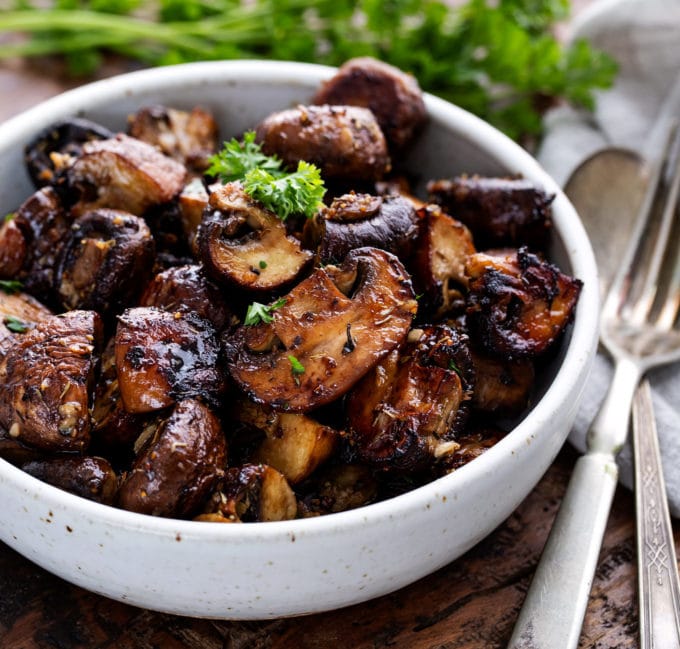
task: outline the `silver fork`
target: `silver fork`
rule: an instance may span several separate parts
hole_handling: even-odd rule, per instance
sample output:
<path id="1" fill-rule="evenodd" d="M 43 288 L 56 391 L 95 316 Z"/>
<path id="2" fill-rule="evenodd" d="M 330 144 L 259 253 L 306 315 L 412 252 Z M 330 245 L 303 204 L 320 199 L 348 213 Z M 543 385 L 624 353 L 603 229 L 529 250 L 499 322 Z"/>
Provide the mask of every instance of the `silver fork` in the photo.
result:
<path id="1" fill-rule="evenodd" d="M 605 300 L 602 311 L 600 340 L 615 360 L 615 371 L 609 390 L 588 432 L 586 453 L 578 461 L 509 643 L 510 649 L 572 649 L 577 646 L 604 532 L 618 478 L 618 468 L 614 459 L 626 440 L 633 398 L 642 377 L 651 367 L 680 360 L 680 327 L 677 322 L 680 303 L 680 222 L 677 205 L 680 188 L 680 130 L 676 119 L 668 123 L 663 153 L 651 170 L 648 187 L 629 246 Z M 652 527 L 656 536 L 641 539 L 643 546 L 650 540 L 654 549 L 649 555 L 644 551 L 639 558 L 648 574 L 653 570 L 647 557 L 655 555 L 657 564 L 663 553 L 656 551 L 664 547 L 667 578 L 659 588 L 649 589 L 650 580 L 640 581 L 641 647 L 680 648 L 677 567 L 673 549 L 673 538 L 668 517 L 661 516 L 659 497 L 665 502 L 665 487 L 657 484 L 652 497 L 656 505 Z M 636 399 L 636 433 L 656 435 L 645 416 L 645 394 L 640 393 Z M 638 520 L 650 521 L 650 512 L 639 511 Z M 653 467 L 651 473 L 656 481 L 661 475 L 660 468 Z M 649 505 L 649 499 L 640 500 L 640 507 Z M 665 622 L 663 630 L 655 626 Z M 654 597 L 653 606 L 648 597 Z"/>

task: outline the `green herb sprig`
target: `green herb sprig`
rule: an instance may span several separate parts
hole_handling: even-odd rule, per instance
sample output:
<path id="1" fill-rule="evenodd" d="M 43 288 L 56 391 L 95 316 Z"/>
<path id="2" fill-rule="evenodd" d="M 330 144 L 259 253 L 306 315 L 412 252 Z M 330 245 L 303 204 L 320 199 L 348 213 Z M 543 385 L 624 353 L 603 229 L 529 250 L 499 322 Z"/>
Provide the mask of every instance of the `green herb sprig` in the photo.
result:
<path id="1" fill-rule="evenodd" d="M 564 45 L 554 35 L 554 26 L 569 14 L 569 0 L 467 0 L 454 6 L 441 0 L 249 0 L 162 0 L 147 4 L 136 0 L 52 0 L 16 0 L 16 10 L 0 12 L 0 34 L 24 34 L 25 38 L 0 39 L 0 58 L 61 55 L 74 74 L 92 74 L 101 67 L 109 51 L 149 66 L 200 60 L 255 58 L 308 61 L 337 65 L 354 56 L 371 55 L 412 73 L 426 90 L 450 100 L 492 122 L 513 137 L 539 134 L 544 109 L 562 100 L 591 108 L 594 90 L 610 86 L 617 67 L 611 59 L 581 40 Z"/>
<path id="2" fill-rule="evenodd" d="M 247 131 L 241 141 L 233 139 L 223 145 L 222 151 L 211 157 L 207 173 L 217 177 L 226 182 L 241 180 L 246 193 L 257 200 L 283 220 L 297 213 L 311 219 L 321 205 L 326 190 L 318 168 L 314 165 L 303 161 L 299 162 L 296 171 L 289 173 L 282 168 L 282 161 L 275 156 L 269 156 L 263 153 L 259 144 L 255 142 L 255 131 Z"/>
<path id="3" fill-rule="evenodd" d="M 3 320 L 3 322 L 7 328 L 9 330 L 15 333 L 24 333 L 30 329 L 30 325 L 25 322 L 14 316 L 8 315 Z"/>
<path id="4" fill-rule="evenodd" d="M 20 292 L 23 288 L 22 282 L 15 280 L 0 280 L 0 289 L 7 293 L 12 294 Z"/>
<path id="5" fill-rule="evenodd" d="M 249 326 L 253 326 L 261 323 L 270 324 L 273 320 L 273 316 L 271 315 L 273 311 L 282 307 L 286 302 L 286 298 L 280 298 L 270 305 L 266 305 L 258 302 L 254 302 L 248 306 L 244 321 L 244 325 Z"/>

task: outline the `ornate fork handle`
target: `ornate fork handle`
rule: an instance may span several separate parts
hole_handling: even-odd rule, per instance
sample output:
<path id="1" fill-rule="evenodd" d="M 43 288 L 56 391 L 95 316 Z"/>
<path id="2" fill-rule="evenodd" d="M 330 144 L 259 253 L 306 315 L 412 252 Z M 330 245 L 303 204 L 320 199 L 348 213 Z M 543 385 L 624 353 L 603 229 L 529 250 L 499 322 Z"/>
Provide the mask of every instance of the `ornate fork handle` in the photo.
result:
<path id="1" fill-rule="evenodd" d="M 672 529 L 669 515 L 650 390 L 648 380 L 643 380 L 635 395 L 633 406 L 633 440 L 634 444 L 636 505 L 640 624 L 640 649 L 680 649 L 680 588 Z"/>

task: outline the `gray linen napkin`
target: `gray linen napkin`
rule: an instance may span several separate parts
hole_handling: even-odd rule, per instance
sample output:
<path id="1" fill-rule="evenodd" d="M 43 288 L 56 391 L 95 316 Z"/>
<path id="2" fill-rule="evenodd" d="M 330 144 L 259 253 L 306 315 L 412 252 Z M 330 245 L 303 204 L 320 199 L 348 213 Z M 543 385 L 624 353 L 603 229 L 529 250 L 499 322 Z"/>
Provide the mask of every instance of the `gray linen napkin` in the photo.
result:
<path id="1" fill-rule="evenodd" d="M 598 94 L 596 110 L 592 115 L 562 107 L 545 116 L 547 133 L 538 155 L 539 162 L 562 186 L 581 161 L 602 147 L 612 145 L 643 151 L 648 143 L 650 131 L 680 71 L 680 2 L 676 0 L 601 0 L 596 2 L 573 23 L 572 37 L 585 37 L 595 46 L 608 52 L 619 62 L 620 70 L 614 88 Z M 671 514 L 680 518 L 680 364 L 674 364 L 651 372 L 649 376 L 652 386 L 659 438 Z M 606 356 L 598 355 L 570 440 L 580 451 L 585 449 L 585 435 L 612 377 L 612 365 Z M 618 457 L 622 483 L 631 488 L 633 483 L 631 447 L 628 443 Z"/>

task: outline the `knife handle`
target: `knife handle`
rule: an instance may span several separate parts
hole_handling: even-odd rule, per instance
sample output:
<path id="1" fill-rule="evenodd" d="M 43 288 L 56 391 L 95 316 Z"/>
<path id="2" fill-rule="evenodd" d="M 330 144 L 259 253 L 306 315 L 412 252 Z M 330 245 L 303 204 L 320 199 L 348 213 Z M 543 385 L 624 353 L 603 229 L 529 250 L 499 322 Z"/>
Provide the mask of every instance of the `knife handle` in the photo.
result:
<path id="1" fill-rule="evenodd" d="M 509 643 L 509 649 L 572 649 L 577 646 L 605 529 L 618 478 L 618 468 L 612 454 L 591 451 L 577 460 L 573 473 Z"/>
<path id="2" fill-rule="evenodd" d="M 640 618 L 640 649 L 680 649 L 680 588 L 674 542 L 667 502 L 650 389 L 647 380 L 643 380 L 636 392 L 633 404 L 633 443 L 634 449 L 638 569 L 638 583 Z"/>

